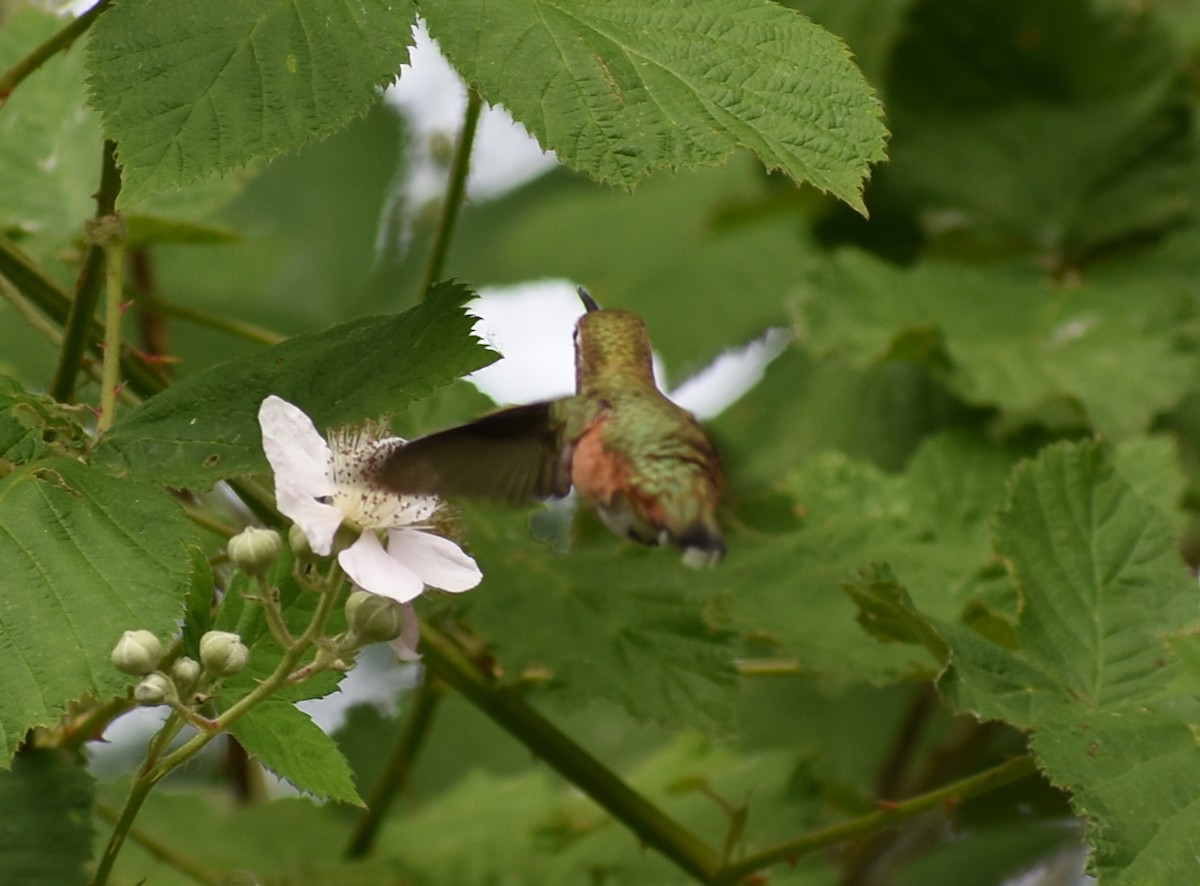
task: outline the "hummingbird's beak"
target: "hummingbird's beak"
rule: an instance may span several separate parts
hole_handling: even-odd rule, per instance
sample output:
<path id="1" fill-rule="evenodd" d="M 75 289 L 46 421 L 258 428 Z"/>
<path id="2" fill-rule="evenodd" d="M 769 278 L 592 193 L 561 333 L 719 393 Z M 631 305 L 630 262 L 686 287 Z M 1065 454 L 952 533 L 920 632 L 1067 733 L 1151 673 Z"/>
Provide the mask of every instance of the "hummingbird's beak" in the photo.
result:
<path id="1" fill-rule="evenodd" d="M 600 310 L 599 306 L 595 301 L 587 290 L 583 287 L 578 287 L 577 291 L 581 300 L 584 305 L 587 312 L 591 312 Z"/>

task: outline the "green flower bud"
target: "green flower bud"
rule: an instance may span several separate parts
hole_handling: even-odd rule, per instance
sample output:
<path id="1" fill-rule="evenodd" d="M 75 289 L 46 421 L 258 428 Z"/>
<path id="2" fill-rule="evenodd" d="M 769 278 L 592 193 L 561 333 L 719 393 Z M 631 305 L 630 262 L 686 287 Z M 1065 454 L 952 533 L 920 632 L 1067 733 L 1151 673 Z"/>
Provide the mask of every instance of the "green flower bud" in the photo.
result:
<path id="1" fill-rule="evenodd" d="M 401 605 L 390 599 L 360 590 L 356 590 L 349 595 L 345 607 L 347 622 L 353 638 L 362 644 L 390 641 L 401 635 L 404 624 L 404 617 Z"/>
<path id="2" fill-rule="evenodd" d="M 143 676 L 150 673 L 156 669 L 163 656 L 163 647 L 157 636 L 148 630 L 125 631 L 112 651 L 111 658 L 114 666 L 123 673 L 134 676 Z"/>
<path id="3" fill-rule="evenodd" d="M 169 680 L 163 675 L 159 673 L 152 673 L 142 679 L 134 689 L 134 699 L 139 705 L 148 706 L 157 706 L 165 703 L 172 693 L 172 686 Z"/>
<path id="4" fill-rule="evenodd" d="M 201 673 L 201 665 L 196 661 L 188 657 L 180 657 L 172 666 L 171 675 L 181 692 L 191 688 L 197 681 Z"/>
<path id="5" fill-rule="evenodd" d="M 231 560 L 238 568 L 251 575 L 264 575 L 278 558 L 282 545 L 282 540 L 277 532 L 256 527 L 247 527 L 237 535 L 230 539 L 227 545 L 227 552 Z"/>
<path id="6" fill-rule="evenodd" d="M 294 524 L 289 527 L 288 534 L 288 544 L 294 555 L 297 560 L 308 561 L 314 559 L 314 555 L 307 537 L 299 525 Z"/>
<path id="7" fill-rule="evenodd" d="M 206 669 L 216 676 L 231 676 L 241 671 L 246 666 L 249 655 L 248 649 L 237 634 L 220 631 L 209 631 L 201 637 L 199 648 L 201 661 Z"/>

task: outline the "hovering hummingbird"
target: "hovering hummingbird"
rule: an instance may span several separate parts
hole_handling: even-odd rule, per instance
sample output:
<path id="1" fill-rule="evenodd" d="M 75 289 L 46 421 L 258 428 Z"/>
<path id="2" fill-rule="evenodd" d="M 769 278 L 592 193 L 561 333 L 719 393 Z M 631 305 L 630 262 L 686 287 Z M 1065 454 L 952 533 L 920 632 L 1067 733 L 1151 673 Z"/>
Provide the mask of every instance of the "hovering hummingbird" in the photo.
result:
<path id="1" fill-rule="evenodd" d="M 649 335 L 642 319 L 629 310 L 601 310 L 584 288 L 578 289 L 586 310 L 575 328 L 576 394 L 565 398 L 503 409 L 471 422 L 414 440 L 381 461 L 377 477 L 385 487 L 401 493 L 498 497 L 512 501 L 563 497 L 573 485 L 581 498 L 616 533 L 647 545 L 673 544 L 684 549 L 684 563 L 694 566 L 715 564 L 726 551 L 715 513 L 723 477 L 716 452 L 693 415 L 671 402 L 655 386 Z"/>

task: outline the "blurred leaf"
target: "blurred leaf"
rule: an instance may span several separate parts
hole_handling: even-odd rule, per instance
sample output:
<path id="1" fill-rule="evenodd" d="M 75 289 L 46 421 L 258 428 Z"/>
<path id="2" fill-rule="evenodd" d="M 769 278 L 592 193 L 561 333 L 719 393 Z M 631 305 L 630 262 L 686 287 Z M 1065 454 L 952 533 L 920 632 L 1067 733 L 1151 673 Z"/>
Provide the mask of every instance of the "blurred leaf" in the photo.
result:
<path id="1" fill-rule="evenodd" d="M 183 0 L 128 0 L 107 11 L 89 31 L 87 59 L 91 100 L 104 118 L 106 134 L 117 142 L 125 180 L 122 201 L 135 199 L 296 148 L 314 136 L 328 135 L 364 112 L 376 98 L 376 88 L 393 80 L 411 42 L 412 7 L 402 0 L 296 0 L 271 6 L 216 0 L 201 7 Z"/>
<path id="2" fill-rule="evenodd" d="M 298 789 L 312 794 L 316 797 L 366 807 L 356 789 L 349 765 L 338 749 L 337 744 L 316 725 L 309 716 L 287 702 L 268 701 L 256 706 L 234 722 L 230 729 L 231 733 L 253 757 L 281 778 L 285 779 Z"/>
<path id="3" fill-rule="evenodd" d="M 418 4 L 432 34 L 462 75 L 492 103 L 502 104 L 562 161 L 600 181 L 630 188 L 654 169 L 676 169 L 718 164 L 738 145 L 751 149 L 769 170 L 782 169 L 797 182 L 807 181 L 863 211 L 860 194 L 870 164 L 883 159 L 885 134 L 880 107 L 840 41 L 802 17 L 769 2 L 733 3 L 728 0 L 658 0 L 651 4 L 614 0 L 587 3 L 576 0 L 505 0 L 499 3 L 423 0 Z"/>
<path id="4" fill-rule="evenodd" d="M 895 53 L 887 90 L 889 120 L 894 127 L 888 182 L 913 196 L 928 214 L 992 237 L 1018 237 L 1033 249 L 1088 254 L 1108 244 L 1160 233 L 1190 210 L 1185 184 L 1196 175 L 1191 101 L 1183 81 L 1187 59 L 1168 28 L 1153 15 L 1142 15 L 1131 8 L 1101 10 L 1087 0 L 1066 0 L 1052 4 L 1031 0 L 998 4 L 983 0 L 924 0 L 915 6 Z"/>
<path id="5" fill-rule="evenodd" d="M 724 349 L 759 337 L 767 327 L 786 324 L 781 297 L 800 280 L 801 260 L 809 247 L 798 223 L 798 208 L 775 199 L 768 182 L 746 155 L 736 153 L 725 168 L 651 177 L 631 195 L 600 187 L 564 172 L 548 175 L 496 201 L 465 207 L 460 231 L 448 262 L 450 272 L 481 287 L 559 276 L 587 286 L 602 306 L 633 309 L 645 318 L 655 346 L 668 365 L 672 384 L 703 366 Z"/>
<path id="6" fill-rule="evenodd" d="M 786 473 L 817 453 L 834 449 L 894 471 L 903 468 L 926 434 L 943 427 L 964 424 L 971 413 L 937 382 L 926 367 L 909 361 L 891 361 L 858 369 L 837 358 L 818 359 L 798 345 L 787 349 L 767 367 L 762 381 L 711 424 L 730 480 L 727 496 L 736 505 L 738 495 L 764 484 L 778 486 Z"/>
<path id="7" fill-rule="evenodd" d="M 43 260 L 52 257 L 70 238 L 83 236 L 83 220 L 93 215 L 94 205 L 89 195 L 97 189 L 101 159 L 101 136 L 98 119 L 84 106 L 83 59 L 79 52 L 56 54 L 5 100 L 0 117 L 0 231 L 21 236 L 25 250 Z M 63 26 L 62 18 L 27 6 L 0 28 L 0 72 L 9 68 L 41 41 Z"/>
<path id="8" fill-rule="evenodd" d="M 190 565 L 187 544 L 193 532 L 174 501 L 159 489 L 130 479 L 118 480 L 72 460 L 49 460 L 18 468 L 0 482 L 0 573 L 6 577 L 0 605 L 0 633 L 10 661 L 0 674 L 1 765 L 7 762 L 30 726 L 52 724 L 64 713 L 68 702 L 87 692 L 103 700 L 125 693 L 131 679 L 111 666 L 110 651 L 125 630 L 147 629 L 164 639 L 175 631 L 189 579 Z"/>
<path id="9" fill-rule="evenodd" d="M 812 278 L 803 308 L 813 347 L 866 365 L 912 347 L 916 341 L 926 342 L 924 360 L 943 374 L 951 388 L 968 402 L 1001 407 L 1019 417 L 1057 399 L 1082 406 L 1097 429 L 1118 439 L 1144 429 L 1156 414 L 1175 405 L 1191 386 L 1198 370 L 1195 346 L 1163 335 L 1163 329 L 1178 327 L 1196 311 L 1186 294 L 1150 279 L 1132 293 L 1128 286 L 1093 281 L 1057 289 L 1020 268 L 983 270 L 945 263 L 926 262 L 911 269 L 899 269 L 861 253 L 844 251 Z M 1130 372 L 1130 367 L 1152 367 L 1154 371 Z"/>
<path id="10" fill-rule="evenodd" d="M 0 772 L 0 807 L 10 811 L 0 832 L 0 866 L 7 881 L 24 886 L 57 886 L 61 884 L 82 882 L 87 878 L 84 867 L 92 858 L 93 778 L 80 766 L 66 761 L 53 750 L 29 750 L 17 756 L 10 771 Z"/>
<path id="11" fill-rule="evenodd" d="M 559 699 L 577 701 L 599 697 L 619 704 L 637 719 L 709 729 L 727 725 L 736 685 L 733 662 L 737 649 L 733 636 L 708 609 L 717 605 L 718 594 L 697 592 L 691 571 L 682 566 L 674 552 L 637 550 L 627 545 L 618 555 L 606 545 L 559 558 L 530 536 L 522 520 L 514 514 L 494 516 L 487 525 L 476 514 L 468 538 L 485 576 L 482 590 L 462 599 L 472 624 L 490 641 L 507 672 L 517 674 L 532 666 L 548 669 Z"/>
<path id="12" fill-rule="evenodd" d="M 265 471 L 257 419 L 259 404 L 269 394 L 275 393 L 303 408 L 320 428 L 400 410 L 411 400 L 489 363 L 492 355 L 470 333 L 474 320 L 460 308 L 473 294 L 457 284 L 443 284 L 421 305 L 397 316 L 360 319 L 322 332 L 302 336 L 190 376 L 125 415 L 101 441 L 94 454 L 98 462 L 169 485 L 205 489 L 219 479 Z"/>
<path id="13" fill-rule="evenodd" d="M 178 244 L 153 250 L 154 267 L 164 298 L 221 316 L 236 317 L 288 335 L 371 314 L 392 312 L 416 304 L 418 281 L 408 283 L 393 254 L 400 251 L 399 234 L 386 224 L 403 167 L 406 133 L 396 110 L 382 102 L 326 140 L 309 142 L 297 153 L 277 157 L 246 185 L 239 195 L 212 218 L 214 223 L 237 233 L 237 241 L 209 248 Z M 171 329 L 182 372 L 188 373 L 238 355 L 245 342 L 191 324 L 175 323 Z M 413 265 L 425 258 L 418 249 L 413 255 Z"/>

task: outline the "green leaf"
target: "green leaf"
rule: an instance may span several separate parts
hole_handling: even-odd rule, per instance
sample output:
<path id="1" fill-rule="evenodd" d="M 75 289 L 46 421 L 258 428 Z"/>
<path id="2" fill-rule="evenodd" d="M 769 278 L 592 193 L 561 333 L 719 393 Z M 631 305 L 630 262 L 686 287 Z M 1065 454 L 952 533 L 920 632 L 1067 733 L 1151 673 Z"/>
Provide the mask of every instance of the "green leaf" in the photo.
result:
<path id="1" fill-rule="evenodd" d="M 1148 279 L 1139 284 L 1134 298 L 1127 283 L 1085 282 L 1076 286 L 1054 286 L 1025 267 L 979 269 L 929 261 L 903 270 L 859 252 L 844 251 L 813 277 L 803 307 L 813 349 L 842 354 L 859 365 L 906 354 L 917 339 L 927 343 L 920 358 L 942 373 L 953 390 L 969 402 L 1031 415 L 1057 401 L 1066 407 L 1068 428 L 1089 418 L 1097 429 L 1118 439 L 1144 429 L 1155 415 L 1180 401 L 1199 371 L 1194 345 L 1163 335 L 1162 329 L 1178 327 L 1195 309 L 1175 284 Z M 1130 372 L 1130 366 L 1153 367 L 1153 372 Z"/>
<path id="2" fill-rule="evenodd" d="M 82 767 L 67 762 L 52 749 L 26 751 L 16 758 L 10 771 L 0 772 L 0 808 L 9 810 L 4 828 L 0 829 L 0 866 L 7 881 L 24 886 L 56 886 L 60 884 L 83 882 L 87 879 L 84 867 L 92 856 L 92 827 L 93 779 Z"/>
<path id="3" fill-rule="evenodd" d="M 320 798 L 366 807 L 356 789 L 350 767 L 334 740 L 324 733 L 307 715 L 288 702 L 267 701 L 254 707 L 231 725 L 230 732 L 250 754 L 278 776 L 285 779 L 298 789 Z"/>
<path id="4" fill-rule="evenodd" d="M 132 200 L 296 148 L 312 137 L 330 134 L 367 110 L 377 95 L 377 88 L 391 81 L 406 60 L 414 14 L 410 3 L 400 0 L 301 0 L 270 4 L 249 4 L 220 0 L 199 5 L 182 0 L 126 0 L 102 15 L 88 35 L 87 59 L 91 100 L 103 117 L 106 134 L 117 142 L 126 185 L 121 200 Z"/>
<path id="5" fill-rule="evenodd" d="M 873 564 L 868 569 L 864 569 L 854 581 L 845 583 L 844 588 L 859 608 L 858 620 L 867 632 L 884 642 L 898 642 L 924 645 L 942 662 L 949 661 L 949 650 L 945 642 L 924 617 L 920 616 L 904 588 L 899 585 L 891 571 L 886 565 Z"/>
<path id="6" fill-rule="evenodd" d="M 725 0 L 657 0 L 653 2 L 558 0 L 505 0 L 501 1 L 421 0 L 420 13 L 454 65 L 490 102 L 502 104 L 562 161 L 600 181 L 630 188 L 653 170 L 713 165 L 724 160 L 735 146 L 749 147 L 769 169 L 781 169 L 797 181 L 807 181 L 863 211 L 861 187 L 870 164 L 883 159 L 885 134 L 879 105 L 839 39 L 795 13 L 763 0 L 733 4 Z"/>
<path id="7" fill-rule="evenodd" d="M 96 462 L 168 485 L 205 489 L 220 479 L 266 470 L 257 421 L 258 406 L 268 394 L 277 394 L 303 408 L 320 428 L 401 410 L 412 400 L 490 362 L 495 357 L 470 334 L 474 321 L 460 307 L 473 294 L 458 284 L 442 284 L 419 306 L 399 315 L 356 320 L 319 333 L 303 335 L 188 377 L 123 417 L 102 439 L 95 452 Z"/>
<path id="8" fill-rule="evenodd" d="M 87 435 L 69 411 L 50 397 L 28 393 L 14 380 L 6 376 L 0 376 L 0 458 L 16 463 L 26 463 L 56 453 L 77 453 L 82 451 Z"/>
<path id="9" fill-rule="evenodd" d="M 1107 244 L 1159 233 L 1187 213 L 1191 202 L 1186 192 L 1195 174 L 1191 97 L 1185 84 L 1189 56 L 1157 15 L 1142 15 L 1127 7 L 1104 10 L 1088 0 L 990 2 L 986 0 L 926 0 L 915 5 L 895 54 L 887 90 L 889 119 L 894 129 L 886 180 L 924 210 L 998 240 L 1015 238 L 1029 248 L 1088 254 Z"/>
<path id="10" fill-rule="evenodd" d="M 83 62 L 80 53 L 60 53 L 51 58 L 5 100 L 0 118 L 0 223 L 0 231 L 33 239 L 22 246 L 42 260 L 52 257 L 70 237 L 83 235 L 82 220 L 93 214 L 94 206 L 89 196 L 97 188 L 101 159 L 101 135 L 97 117 L 84 106 L 84 91 L 81 81 Z M 6 70 L 64 24 L 62 17 L 24 6 L 0 30 L 0 70 Z"/>
<path id="11" fill-rule="evenodd" d="M 1194 618 L 1195 582 L 1189 579 L 1177 554 L 1171 526 L 1160 512 L 1143 503 L 1114 471 L 1104 450 L 1094 445 L 1077 446 L 1059 445 L 1046 450 L 1034 464 L 1023 467 L 1014 477 L 1010 503 L 996 521 L 996 545 L 1017 578 L 1025 603 L 1018 630 L 1022 658 L 1049 675 L 1073 704 L 1102 708 L 1151 699 L 1161 690 L 1167 673 L 1162 632 L 1180 627 Z"/>
<path id="12" fill-rule="evenodd" d="M 129 479 L 119 480 L 77 462 L 52 459 L 17 469 L 0 482 L 0 574 L 6 576 L 4 596 L 0 601 L 0 641 L 7 650 L 8 663 L 0 673 L 0 763 L 7 762 L 30 726 L 51 724 L 64 713 L 68 702 L 86 692 L 102 699 L 124 694 L 130 679 L 111 666 L 110 652 L 124 630 L 147 629 L 164 639 L 174 632 L 190 577 L 188 546 L 192 528 L 172 499 L 159 489 Z"/>

